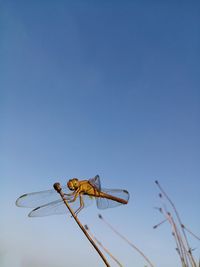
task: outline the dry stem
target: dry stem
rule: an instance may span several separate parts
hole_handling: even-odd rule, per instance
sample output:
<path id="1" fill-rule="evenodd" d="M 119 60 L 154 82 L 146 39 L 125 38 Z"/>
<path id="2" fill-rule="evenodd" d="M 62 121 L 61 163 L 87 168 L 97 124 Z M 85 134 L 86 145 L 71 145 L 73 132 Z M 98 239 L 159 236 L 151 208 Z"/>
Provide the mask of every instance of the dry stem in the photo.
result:
<path id="1" fill-rule="evenodd" d="M 72 216 L 82 231 L 94 248 L 100 256 L 104 262 L 107 267 L 111 267 L 110 266 L 107 261 L 105 257 L 96 245 L 95 243 L 89 235 L 84 227 L 81 223 L 78 218 L 73 211 L 65 198 L 65 196 L 59 183 L 55 183 L 54 185 L 54 189 L 59 193 L 62 199 Z"/>
<path id="2" fill-rule="evenodd" d="M 105 224 L 113 231 L 124 240 L 139 253 L 148 263 L 151 267 L 155 267 L 143 252 L 139 249 L 131 242 L 125 237 L 120 233 L 109 223 L 102 217 L 103 216 L 99 214 L 99 218 L 103 221 L 104 221 Z"/>
<path id="3" fill-rule="evenodd" d="M 102 244 L 91 232 L 88 226 L 86 225 L 85 224 L 85 229 L 89 232 L 90 236 L 95 240 L 100 247 L 102 247 L 102 249 L 116 262 L 120 267 L 124 267 L 123 266 L 116 258 L 117 257 L 114 257 L 108 249 L 104 246 Z"/>

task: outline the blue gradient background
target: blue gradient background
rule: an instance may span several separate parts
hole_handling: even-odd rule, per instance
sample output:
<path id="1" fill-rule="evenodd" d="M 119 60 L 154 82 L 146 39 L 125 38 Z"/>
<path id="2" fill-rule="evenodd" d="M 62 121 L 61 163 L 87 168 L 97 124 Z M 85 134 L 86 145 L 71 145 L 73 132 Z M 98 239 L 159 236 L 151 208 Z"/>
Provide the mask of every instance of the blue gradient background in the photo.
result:
<path id="1" fill-rule="evenodd" d="M 153 207 L 160 205 L 154 180 L 158 179 L 173 199 L 182 216 L 184 223 L 196 233 L 200 233 L 199 196 L 200 181 L 199 177 L 200 169 L 200 88 L 200 6 L 199 1 L 8 1 L 0 1 L 0 116 L 1 120 L 0 143 L 1 212 L 0 227 L 0 266 L 5 267 L 22 267 L 105 266 L 69 216 L 56 216 L 32 219 L 27 217 L 28 210 L 15 207 L 15 198 L 24 193 L 49 189 L 57 181 L 65 183 L 70 177 L 89 178 L 99 173 L 104 187 L 128 189 L 131 197 L 128 205 L 114 209 L 106 210 L 102 213 L 107 219 L 149 256 L 156 266 L 169 267 L 177 267 L 179 263 L 171 233 L 171 229 L 167 224 L 154 231 L 151 227 L 163 218 Z M 125 266 L 144 266 L 145 262 L 141 257 L 106 228 L 97 217 L 98 211 L 94 205 L 80 214 L 81 221 L 88 224 L 96 235 Z M 199 243 L 192 239 L 192 246 L 197 248 L 195 255 L 199 256 Z"/>

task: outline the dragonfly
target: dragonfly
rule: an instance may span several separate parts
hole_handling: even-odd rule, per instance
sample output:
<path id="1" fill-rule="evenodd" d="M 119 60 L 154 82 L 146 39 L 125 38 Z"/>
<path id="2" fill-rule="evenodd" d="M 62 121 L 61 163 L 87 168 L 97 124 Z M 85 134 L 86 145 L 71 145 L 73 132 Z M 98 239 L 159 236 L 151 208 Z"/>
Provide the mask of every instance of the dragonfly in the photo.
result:
<path id="1" fill-rule="evenodd" d="M 102 188 L 99 175 L 96 176 L 90 179 L 86 180 L 80 180 L 76 178 L 73 178 L 68 181 L 66 185 L 62 186 L 62 191 L 66 200 L 74 211 L 76 215 L 84 208 L 90 205 L 95 198 L 96 202 L 97 208 L 101 209 L 112 208 L 123 204 L 127 204 L 129 200 L 129 194 L 127 190 L 119 189 L 108 189 Z M 19 207 L 32 208 L 32 211 L 27 215 L 30 217 L 39 217 L 67 213 L 68 211 L 63 200 L 59 196 L 57 192 L 53 189 L 38 192 L 28 193 L 21 196 L 16 200 L 16 205 Z"/>

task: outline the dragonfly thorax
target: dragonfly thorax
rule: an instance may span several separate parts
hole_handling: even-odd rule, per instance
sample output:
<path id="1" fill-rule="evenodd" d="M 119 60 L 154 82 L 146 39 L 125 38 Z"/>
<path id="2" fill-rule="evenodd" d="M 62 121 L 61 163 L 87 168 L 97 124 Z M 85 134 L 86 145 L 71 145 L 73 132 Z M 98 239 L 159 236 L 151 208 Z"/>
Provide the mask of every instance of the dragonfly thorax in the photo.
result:
<path id="1" fill-rule="evenodd" d="M 76 178 L 72 178 L 74 179 L 70 179 L 67 184 L 68 188 L 71 190 L 76 190 L 79 186 L 79 180 Z"/>

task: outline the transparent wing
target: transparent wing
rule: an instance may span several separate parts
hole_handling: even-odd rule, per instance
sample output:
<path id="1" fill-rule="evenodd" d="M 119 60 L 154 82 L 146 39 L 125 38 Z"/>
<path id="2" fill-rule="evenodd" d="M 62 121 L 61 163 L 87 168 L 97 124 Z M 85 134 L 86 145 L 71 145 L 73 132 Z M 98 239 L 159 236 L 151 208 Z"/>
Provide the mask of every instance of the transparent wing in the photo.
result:
<path id="1" fill-rule="evenodd" d="M 55 201 L 54 201 L 45 205 L 40 206 L 31 211 L 28 216 L 31 217 L 40 217 L 53 215 L 64 214 L 69 212 L 69 211 L 62 199 L 60 199 Z M 92 204 L 92 197 L 86 195 L 82 195 L 83 200 L 84 204 L 84 208 L 90 206 L 88 205 Z M 80 201 L 79 197 L 78 197 L 75 202 L 73 202 L 69 203 L 70 207 L 75 211 L 80 207 Z M 68 198 L 67 200 L 69 201 L 73 199 Z"/>
<path id="2" fill-rule="evenodd" d="M 99 175 L 97 175 L 93 178 L 89 179 L 89 183 L 94 186 L 97 190 L 101 191 L 101 184 Z"/>
<path id="3" fill-rule="evenodd" d="M 103 209 L 116 207 L 123 204 L 124 203 L 117 202 L 119 201 L 112 200 L 108 198 L 106 198 L 96 197 L 96 204 L 99 209 Z M 122 199 L 128 202 L 129 198 L 129 194 L 127 190 L 117 189 L 108 189 L 102 188 L 101 192 L 106 193 L 108 195 L 113 196 L 117 198 Z"/>
<path id="4" fill-rule="evenodd" d="M 59 199 L 59 195 L 53 188 L 52 190 L 48 190 L 37 192 L 36 192 L 25 194 L 19 197 L 16 201 L 16 205 L 20 207 L 36 208 L 36 207 L 44 205 L 48 203 L 53 202 Z M 69 190 L 67 186 L 62 186 L 62 191 L 67 194 L 69 194 L 73 192 Z"/>

